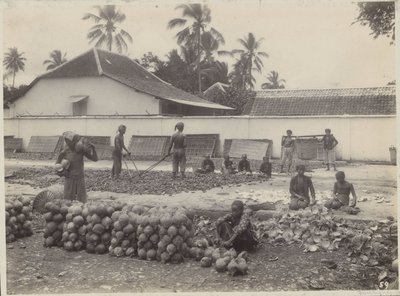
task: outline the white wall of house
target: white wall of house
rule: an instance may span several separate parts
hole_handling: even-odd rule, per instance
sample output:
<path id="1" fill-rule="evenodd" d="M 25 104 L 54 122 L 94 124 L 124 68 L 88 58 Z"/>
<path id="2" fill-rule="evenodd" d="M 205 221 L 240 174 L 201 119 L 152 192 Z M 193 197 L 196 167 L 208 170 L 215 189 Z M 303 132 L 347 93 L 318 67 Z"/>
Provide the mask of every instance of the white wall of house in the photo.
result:
<path id="1" fill-rule="evenodd" d="M 63 115 L 72 115 L 73 107 L 70 96 L 79 95 L 88 95 L 87 104 L 87 115 L 113 115 L 117 114 L 124 115 L 134 115 L 159 114 L 160 108 L 159 100 L 148 94 L 138 92 L 131 88 L 104 76 L 102 77 L 59 78 L 41 79 L 22 97 L 17 100 L 14 104 L 12 113 L 14 116 L 23 115 L 52 115 L 56 114 Z"/>
<path id="2" fill-rule="evenodd" d="M 323 134 L 325 128 L 331 128 L 333 133 L 338 140 L 337 155 L 339 159 L 348 160 L 375 161 L 390 161 L 389 147 L 396 144 L 396 116 L 372 116 L 366 117 L 354 116 L 332 117 L 259 117 L 238 116 L 234 117 L 164 117 L 160 116 L 154 117 L 120 117 L 107 117 L 95 118 L 91 117 L 81 118 L 72 117 L 60 118 L 4 118 L 4 135 L 12 135 L 23 138 L 24 147 L 28 146 L 31 135 L 60 135 L 67 130 L 71 130 L 83 135 L 114 136 L 118 125 L 123 124 L 127 126 L 126 140 L 133 135 L 171 135 L 177 122 L 181 121 L 185 122 L 185 132 L 189 134 L 219 134 L 222 146 L 225 139 L 269 139 L 273 141 L 273 157 L 279 157 L 281 137 L 287 129 L 292 129 L 295 135 L 302 135 Z"/>

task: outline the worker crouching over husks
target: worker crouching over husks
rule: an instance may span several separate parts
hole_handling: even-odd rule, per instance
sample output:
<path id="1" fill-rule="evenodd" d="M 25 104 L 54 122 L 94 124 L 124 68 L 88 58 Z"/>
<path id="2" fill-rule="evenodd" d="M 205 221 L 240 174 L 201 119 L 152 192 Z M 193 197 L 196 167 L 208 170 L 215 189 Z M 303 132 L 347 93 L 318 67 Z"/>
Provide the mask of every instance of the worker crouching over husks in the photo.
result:
<path id="1" fill-rule="evenodd" d="M 258 243 L 258 240 L 252 224 L 250 220 L 250 210 L 245 210 L 243 202 L 237 200 L 232 203 L 231 208 L 231 213 L 224 216 L 220 218 L 216 221 L 217 232 L 220 240 L 222 244 L 221 246 L 227 248 L 233 247 L 237 252 L 254 250 Z"/>
<path id="2" fill-rule="evenodd" d="M 196 173 L 205 174 L 214 172 L 215 168 L 214 162 L 211 160 L 210 156 L 206 155 L 202 163 L 201 168 L 198 168 L 196 171 Z"/>
<path id="3" fill-rule="evenodd" d="M 241 173 L 251 174 L 252 172 L 250 167 L 250 163 L 247 158 L 247 155 L 245 154 L 243 154 L 240 161 L 239 160 L 238 167 L 238 172 Z"/>
<path id="4" fill-rule="evenodd" d="M 84 177 L 84 156 L 93 161 L 97 161 L 98 159 L 95 148 L 92 144 L 87 142 L 84 146 L 80 140 L 80 136 L 72 132 L 65 132 L 63 134 L 67 147 L 58 156 L 56 164 L 68 163 L 63 173 L 65 177 L 64 188 L 64 199 L 75 200 L 82 202 L 86 202 L 87 198 L 86 193 Z"/>
<path id="5" fill-rule="evenodd" d="M 311 178 L 304 175 L 305 171 L 305 165 L 299 165 L 296 167 L 297 175 L 292 178 L 290 184 L 290 189 L 291 199 L 289 209 L 294 210 L 304 209 L 310 205 L 315 205 L 315 192 Z M 310 200 L 310 192 L 311 194 L 311 203 Z"/>
<path id="6" fill-rule="evenodd" d="M 226 155 L 224 158 L 224 161 L 221 170 L 222 173 L 227 175 L 232 174 L 236 174 L 237 172 L 232 161 L 229 156 L 230 155 Z"/>
<path id="7" fill-rule="evenodd" d="M 185 151 L 186 145 L 186 137 L 184 133 L 183 135 L 184 123 L 180 122 L 176 124 L 175 128 L 176 132 L 172 135 L 171 140 L 170 146 L 168 150 L 168 155 L 171 154 L 171 150 L 173 149 L 173 178 L 176 178 L 178 172 L 178 168 L 180 168 L 180 171 L 183 179 L 184 177 L 185 179 L 186 160 L 186 155 Z"/>
<path id="8" fill-rule="evenodd" d="M 336 178 L 337 182 L 335 182 L 333 192 L 333 199 L 328 200 L 325 204 L 325 207 L 333 209 L 338 209 L 344 206 L 348 206 L 355 207 L 356 205 L 357 198 L 353 184 L 350 183 L 345 180 L 345 174 L 342 170 L 336 173 Z M 350 193 L 352 194 L 353 200 L 350 205 Z"/>

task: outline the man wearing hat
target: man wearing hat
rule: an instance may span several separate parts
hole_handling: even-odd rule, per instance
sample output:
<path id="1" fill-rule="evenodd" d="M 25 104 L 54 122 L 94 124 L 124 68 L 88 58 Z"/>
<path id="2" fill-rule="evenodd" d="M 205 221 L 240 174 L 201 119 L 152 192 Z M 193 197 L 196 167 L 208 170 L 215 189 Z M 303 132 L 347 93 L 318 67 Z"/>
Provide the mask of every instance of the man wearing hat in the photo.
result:
<path id="1" fill-rule="evenodd" d="M 73 132 L 64 132 L 63 136 L 67 146 L 59 155 L 56 162 L 57 171 L 60 171 L 65 176 L 64 189 L 64 199 L 73 200 L 77 200 L 85 203 L 87 199 L 84 178 L 84 156 L 93 161 L 97 161 L 98 159 L 95 147 L 89 143 L 87 144 L 89 149 L 76 149 L 76 145 L 81 137 Z"/>
<path id="2" fill-rule="evenodd" d="M 168 151 L 168 155 L 170 155 L 172 149 L 173 159 L 173 178 L 176 178 L 178 172 L 178 168 L 180 168 L 182 178 L 185 178 L 186 160 L 186 155 L 185 151 L 186 145 L 186 137 L 184 133 L 183 134 L 184 125 L 181 121 L 175 125 L 175 132 L 172 136 L 170 141 L 170 145 Z"/>

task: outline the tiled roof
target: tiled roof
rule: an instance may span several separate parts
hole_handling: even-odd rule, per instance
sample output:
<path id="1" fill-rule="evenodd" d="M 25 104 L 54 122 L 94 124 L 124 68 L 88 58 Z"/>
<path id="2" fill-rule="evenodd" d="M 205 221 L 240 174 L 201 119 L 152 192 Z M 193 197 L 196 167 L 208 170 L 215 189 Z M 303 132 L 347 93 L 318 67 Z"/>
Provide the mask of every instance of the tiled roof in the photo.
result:
<path id="1" fill-rule="evenodd" d="M 95 48 L 41 75 L 32 82 L 30 87 L 40 79 L 45 78 L 77 77 L 90 76 L 99 76 L 103 75 L 130 87 L 138 91 L 146 93 L 159 98 L 172 101 L 183 104 L 214 109 L 231 109 L 231 108 L 214 103 L 208 101 L 179 89 L 164 81 L 148 71 L 137 63 L 126 56 Z"/>
<path id="2" fill-rule="evenodd" d="M 252 116 L 310 116 L 333 115 L 392 115 L 396 114 L 396 88 L 393 86 L 387 87 L 361 88 L 335 89 L 281 90 L 267 90 L 257 92 L 253 102 L 247 106 L 245 114 Z"/>

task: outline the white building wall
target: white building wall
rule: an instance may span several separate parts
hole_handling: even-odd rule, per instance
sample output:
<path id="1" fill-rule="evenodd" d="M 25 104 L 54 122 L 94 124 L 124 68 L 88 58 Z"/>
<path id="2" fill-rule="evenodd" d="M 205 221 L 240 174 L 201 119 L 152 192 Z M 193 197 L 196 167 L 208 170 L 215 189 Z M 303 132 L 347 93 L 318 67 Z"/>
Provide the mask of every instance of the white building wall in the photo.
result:
<path id="1" fill-rule="evenodd" d="M 82 135 L 101 136 L 115 136 L 118 125 L 123 124 L 127 126 L 126 139 L 130 139 L 131 135 L 171 135 L 174 131 L 175 124 L 182 120 L 185 124 L 185 134 L 220 134 L 222 151 L 224 139 L 269 139 L 273 141 L 273 157 L 280 157 L 280 146 L 281 138 L 287 129 L 292 129 L 295 135 L 302 135 L 323 134 L 325 128 L 331 128 L 333 133 L 339 142 L 337 149 L 338 159 L 370 161 L 389 161 L 389 147 L 396 144 L 396 116 L 342 117 L 274 117 L 250 117 L 246 116 L 228 117 L 164 117 L 160 116 L 152 117 L 139 116 L 141 117 L 118 116 L 120 117 L 101 117 L 97 118 L 91 117 L 76 118 L 72 117 L 60 118 L 22 118 L 4 119 L 4 134 L 23 138 L 24 147 L 26 148 L 32 135 L 60 135 L 67 130 L 74 131 Z"/>
<path id="2" fill-rule="evenodd" d="M 79 78 L 61 78 L 41 79 L 27 92 L 25 96 L 20 98 L 14 103 L 13 110 L 14 116 L 23 115 L 72 115 L 72 104 L 70 96 L 79 95 L 88 95 L 87 104 L 87 115 L 113 115 L 117 114 L 124 115 L 136 115 L 159 114 L 159 100 L 150 95 L 138 92 L 131 88 L 106 77 L 81 77 Z"/>

